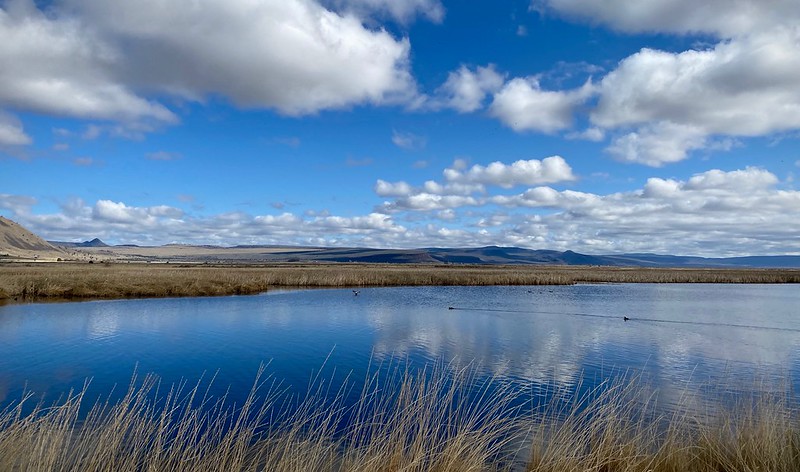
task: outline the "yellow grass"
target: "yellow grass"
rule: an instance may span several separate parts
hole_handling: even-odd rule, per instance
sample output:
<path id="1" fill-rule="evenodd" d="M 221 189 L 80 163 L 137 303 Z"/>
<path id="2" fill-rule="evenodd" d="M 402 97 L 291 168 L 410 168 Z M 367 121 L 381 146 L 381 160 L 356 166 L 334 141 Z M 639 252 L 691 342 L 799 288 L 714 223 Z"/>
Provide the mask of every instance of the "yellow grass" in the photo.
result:
<path id="1" fill-rule="evenodd" d="M 522 395 L 519 390 L 486 388 L 469 370 L 451 373 L 441 368 L 414 374 L 395 370 L 395 379 L 368 378 L 356 406 L 344 408 L 342 390 L 327 401 L 327 385 L 320 381 L 301 398 L 289 397 L 259 375 L 246 402 L 234 406 L 224 398 L 212 398 L 202 381 L 190 389 L 184 384 L 162 392 L 155 376 L 132 382 L 127 394 L 119 402 L 97 402 L 82 422 L 78 411 L 87 400 L 85 392 L 72 393 L 52 407 L 39 406 L 31 413 L 23 415 L 20 405 L 0 415 L 0 471 L 254 471 L 487 471 L 510 470 L 566 472 L 685 472 L 800 471 L 800 427 L 796 413 L 783 399 L 766 396 L 703 416 L 686 410 L 659 417 L 644 387 L 633 382 L 607 385 L 566 405 L 557 402 L 523 415 L 511 407 Z M 464 388 L 478 389 L 469 399 L 460 394 Z M 345 427 L 336 429 L 345 414 L 351 419 Z"/>
<path id="2" fill-rule="evenodd" d="M 161 264 L 87 263 L 40 263 L 36 264 L 0 264 L 0 300 L 69 299 L 143 297 L 207 296 L 260 293 L 277 287 L 325 287 L 459 285 L 565 285 L 584 282 L 659 283 L 800 283 L 800 269 L 663 269 L 562 266 L 489 266 L 443 265 L 353 264 L 278 264 L 254 266 L 220 266 Z"/>

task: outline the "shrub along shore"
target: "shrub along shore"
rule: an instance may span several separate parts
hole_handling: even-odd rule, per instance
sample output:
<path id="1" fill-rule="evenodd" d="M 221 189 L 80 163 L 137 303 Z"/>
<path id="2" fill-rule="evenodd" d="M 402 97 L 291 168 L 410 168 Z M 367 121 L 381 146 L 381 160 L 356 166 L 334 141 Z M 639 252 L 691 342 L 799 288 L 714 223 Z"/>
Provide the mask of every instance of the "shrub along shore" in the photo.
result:
<path id="1" fill-rule="evenodd" d="M 275 288 L 414 286 L 461 285 L 568 285 L 579 283 L 800 283 L 800 269 L 691 269 L 566 266 L 542 266 L 353 264 L 341 263 L 319 264 L 220 265 L 97 263 L 36 263 L 30 264 L 0 263 L 0 301 L 62 300 L 237 295 L 261 293 Z"/>

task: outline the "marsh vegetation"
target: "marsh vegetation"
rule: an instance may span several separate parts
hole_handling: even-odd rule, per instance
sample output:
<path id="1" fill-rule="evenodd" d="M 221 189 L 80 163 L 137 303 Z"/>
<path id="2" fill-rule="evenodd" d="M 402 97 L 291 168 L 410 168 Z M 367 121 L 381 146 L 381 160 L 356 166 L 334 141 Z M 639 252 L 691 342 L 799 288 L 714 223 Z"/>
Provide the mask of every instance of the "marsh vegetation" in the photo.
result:
<path id="1" fill-rule="evenodd" d="M 92 402 L 85 391 L 71 392 L 53 405 L 29 405 L 35 399 L 29 394 L 0 415 L 0 470 L 72 470 L 120 472 L 146 470 L 194 471 L 245 470 L 284 471 L 485 471 L 512 470 L 562 472 L 577 471 L 684 472 L 795 471 L 800 469 L 800 428 L 797 413 L 785 397 L 757 396 L 706 411 L 660 411 L 648 388 L 635 379 L 602 384 L 580 395 L 558 396 L 540 406 L 524 408 L 530 394 L 523 389 L 496 388 L 474 375 L 474 370 L 433 368 L 414 371 L 396 369 L 389 375 L 368 377 L 354 405 L 344 404 L 345 387 L 335 393 L 319 378 L 301 396 L 284 390 L 261 370 L 248 397 L 241 405 L 209 394 L 206 380 L 164 388 L 155 376 L 135 377 L 121 399 Z M 465 386 L 473 393 L 464 396 Z"/>
<path id="2" fill-rule="evenodd" d="M 71 299 L 147 297 L 212 296 L 258 293 L 280 287 L 351 287 L 384 286 L 493 285 L 569 285 L 579 283 L 800 283 L 800 269 L 679 269 L 567 266 L 428 265 L 372 264 L 320 264 L 214 265 L 140 264 L 112 263 L 84 264 L 72 263 L 0 264 L 0 300 Z"/>

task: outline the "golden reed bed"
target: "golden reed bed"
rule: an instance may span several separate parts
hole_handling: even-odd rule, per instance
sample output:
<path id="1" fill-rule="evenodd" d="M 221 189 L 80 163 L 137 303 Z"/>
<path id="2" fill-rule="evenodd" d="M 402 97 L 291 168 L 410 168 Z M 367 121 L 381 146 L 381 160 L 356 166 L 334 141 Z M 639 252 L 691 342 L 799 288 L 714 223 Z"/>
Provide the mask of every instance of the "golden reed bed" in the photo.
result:
<path id="1" fill-rule="evenodd" d="M 503 471 L 550 472 L 788 472 L 800 470 L 800 428 L 797 413 L 784 398 L 766 395 L 703 413 L 685 409 L 661 414 L 645 386 L 635 380 L 601 385 L 585 395 L 554 398 L 552 403 L 525 412 L 517 409 L 526 392 L 509 388 L 489 389 L 469 368 L 455 372 L 436 368 L 430 376 L 398 370 L 392 379 L 368 377 L 359 398 L 349 407 L 342 400 L 346 387 L 331 399 L 324 382 L 313 383 L 306 394 L 292 394 L 275 387 L 261 371 L 247 400 L 235 406 L 229 399 L 209 396 L 206 382 L 169 388 L 151 376 L 132 381 L 128 394 L 118 401 L 92 400 L 86 392 L 73 392 L 53 405 L 27 406 L 36 400 L 30 395 L 0 414 L 0 471 L 203 471 L 438 472 Z M 466 387 L 473 395 L 461 394 Z"/>
<path id="2" fill-rule="evenodd" d="M 200 265 L 101 263 L 53 263 L 17 264 L 0 264 L 0 300 L 13 301 L 52 299 L 104 299 L 134 297 L 212 296 L 260 293 L 276 287 L 347 287 L 392 286 L 479 285 L 568 285 L 578 283 L 800 283 L 800 269 L 684 269 L 565 266 L 498 266 L 452 265 L 343 264 L 283 264 L 238 266 L 234 265 Z"/>

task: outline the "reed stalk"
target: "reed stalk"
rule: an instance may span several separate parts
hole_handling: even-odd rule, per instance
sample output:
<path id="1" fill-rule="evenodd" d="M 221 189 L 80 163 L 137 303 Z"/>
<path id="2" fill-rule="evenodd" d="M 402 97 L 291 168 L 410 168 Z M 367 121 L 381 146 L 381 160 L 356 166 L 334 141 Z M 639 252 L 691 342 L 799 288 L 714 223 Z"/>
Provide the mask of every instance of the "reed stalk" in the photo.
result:
<path id="1" fill-rule="evenodd" d="M 86 390 L 71 392 L 51 406 L 31 405 L 30 393 L 0 414 L 0 470 L 9 471 L 254 471 L 512 471 L 681 472 L 800 471 L 800 426 L 796 410 L 788 399 L 766 394 L 704 412 L 679 410 L 666 413 L 659 410 L 650 388 L 633 381 L 608 381 L 566 403 L 560 400 L 527 410 L 520 409 L 522 390 L 500 386 L 496 379 L 482 379 L 474 368 L 453 371 L 449 365 L 417 370 L 395 369 L 388 374 L 368 376 L 354 406 L 344 402 L 347 385 L 332 393 L 329 384 L 316 380 L 302 396 L 293 395 L 259 371 L 250 393 L 241 405 L 209 395 L 209 384 L 199 381 L 191 387 L 185 382 L 164 390 L 155 376 L 135 377 L 121 400 L 96 402 L 87 413 L 80 413 L 87 402 Z"/>

